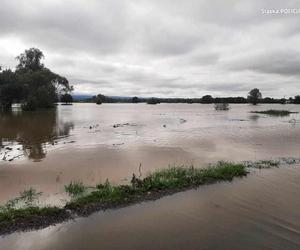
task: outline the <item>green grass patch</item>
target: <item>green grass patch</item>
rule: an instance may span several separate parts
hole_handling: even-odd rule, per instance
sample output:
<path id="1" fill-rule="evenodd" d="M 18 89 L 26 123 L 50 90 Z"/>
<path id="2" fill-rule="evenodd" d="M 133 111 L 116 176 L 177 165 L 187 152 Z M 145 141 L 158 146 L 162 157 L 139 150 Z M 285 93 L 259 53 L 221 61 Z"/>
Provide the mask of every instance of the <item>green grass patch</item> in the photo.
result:
<path id="1" fill-rule="evenodd" d="M 73 196 L 77 196 L 83 194 L 86 188 L 85 187 L 81 181 L 73 181 L 71 182 L 67 185 L 65 185 L 65 190 L 69 195 Z"/>
<path id="2" fill-rule="evenodd" d="M 288 115 L 295 113 L 299 113 L 297 112 L 293 112 L 286 110 L 267 110 L 265 111 L 251 111 L 251 113 L 262 114 L 264 114 L 274 116 L 290 116 Z"/>
<path id="3" fill-rule="evenodd" d="M 25 220 L 34 216 L 36 217 L 41 216 L 53 216 L 61 212 L 62 210 L 61 208 L 53 207 L 45 207 L 39 208 L 41 207 L 27 207 L 15 209 L 14 208 L 10 209 L 1 209 L 0 212 L 0 224 L 5 221 L 6 222 L 10 222 L 14 223 L 15 221 L 19 219 L 23 219 Z"/>
<path id="4" fill-rule="evenodd" d="M 148 174 L 145 178 L 141 179 L 133 175 L 130 185 L 113 186 L 108 180 L 103 184 L 97 185 L 97 190 L 94 191 L 87 195 L 76 198 L 67 204 L 69 208 L 81 206 L 92 203 L 98 203 L 116 205 L 130 202 L 140 198 L 153 192 L 157 193 L 159 192 L 180 190 L 221 181 L 231 181 L 234 177 L 245 176 L 247 173 L 245 165 L 225 162 L 220 162 L 217 164 L 204 169 L 184 166 L 178 167 L 171 167 Z"/>

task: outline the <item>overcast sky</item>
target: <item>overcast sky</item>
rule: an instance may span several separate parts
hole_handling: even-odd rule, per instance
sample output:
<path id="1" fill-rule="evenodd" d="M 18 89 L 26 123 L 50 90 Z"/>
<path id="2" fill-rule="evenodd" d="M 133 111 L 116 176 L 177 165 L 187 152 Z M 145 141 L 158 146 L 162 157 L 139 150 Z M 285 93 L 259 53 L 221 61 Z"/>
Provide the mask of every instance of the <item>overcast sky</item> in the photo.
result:
<path id="1" fill-rule="evenodd" d="M 1 0 L 0 13 L 0 65 L 12 68 L 16 65 L 15 57 L 27 48 L 36 47 L 45 53 L 45 65 L 55 72 L 67 77 L 74 86 L 76 94 L 96 94 L 134 96 L 200 97 L 206 94 L 217 96 L 245 96 L 250 89 L 256 87 L 260 88 L 264 96 L 282 97 L 300 94 L 300 0 L 250 0 L 246 1 L 226 0 L 71 0 Z M 296 13 L 268 13 L 268 10 L 275 11 L 282 9 L 296 9 Z"/>

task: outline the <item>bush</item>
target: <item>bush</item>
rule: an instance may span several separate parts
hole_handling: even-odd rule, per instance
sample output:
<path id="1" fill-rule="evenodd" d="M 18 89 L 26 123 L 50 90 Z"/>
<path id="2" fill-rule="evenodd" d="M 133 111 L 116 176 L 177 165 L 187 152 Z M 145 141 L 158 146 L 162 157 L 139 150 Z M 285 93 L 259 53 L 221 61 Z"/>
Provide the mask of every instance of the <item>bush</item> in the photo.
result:
<path id="1" fill-rule="evenodd" d="M 220 111 L 226 111 L 230 109 L 229 104 L 227 103 L 215 103 L 215 110 Z"/>

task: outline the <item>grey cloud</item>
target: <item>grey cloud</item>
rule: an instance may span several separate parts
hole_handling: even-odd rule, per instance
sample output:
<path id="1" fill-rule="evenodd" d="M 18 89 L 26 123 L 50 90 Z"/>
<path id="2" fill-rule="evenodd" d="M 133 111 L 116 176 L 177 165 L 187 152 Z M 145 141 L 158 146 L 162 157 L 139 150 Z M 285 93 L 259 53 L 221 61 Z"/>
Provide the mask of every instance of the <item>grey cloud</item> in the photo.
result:
<path id="1" fill-rule="evenodd" d="M 263 73 L 284 75 L 291 76 L 300 76 L 300 53 L 295 50 L 278 50 L 274 51 L 267 51 L 256 55 L 252 55 L 249 57 L 240 59 L 237 61 L 233 62 L 231 68 L 238 70 L 250 70 L 259 72 Z"/>
<path id="2" fill-rule="evenodd" d="M 277 0 L 232 0 L 228 1 L 216 0 L 162 0 L 158 1 L 138 0 L 70 0 L 66 1 L 50 0 L 38 1 L 2 0 L 0 12 L 0 65 L 10 66 L 15 64 L 14 58 L 25 48 L 35 46 L 44 51 L 46 57 L 45 62 L 46 66 L 67 77 L 74 86 L 76 93 L 132 95 L 195 97 L 205 94 L 220 95 L 245 95 L 253 87 L 258 87 L 271 96 L 294 95 L 299 87 L 300 51 L 298 47 L 300 40 L 300 15 L 263 15 L 260 9 L 285 8 L 300 8 L 298 1 L 292 0 L 283 1 Z"/>

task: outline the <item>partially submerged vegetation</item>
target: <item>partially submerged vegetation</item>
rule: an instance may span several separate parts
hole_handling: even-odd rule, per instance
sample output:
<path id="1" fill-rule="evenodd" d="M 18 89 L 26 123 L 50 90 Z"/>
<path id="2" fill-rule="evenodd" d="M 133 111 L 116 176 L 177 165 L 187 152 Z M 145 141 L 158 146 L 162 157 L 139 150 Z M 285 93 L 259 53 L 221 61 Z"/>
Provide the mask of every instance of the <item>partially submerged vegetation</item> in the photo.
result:
<path id="1" fill-rule="evenodd" d="M 235 177 L 247 175 L 246 167 L 242 164 L 238 164 L 223 162 L 221 162 L 216 165 L 204 169 L 191 167 L 172 167 L 154 172 L 141 179 L 133 175 L 130 185 L 113 186 L 108 180 L 103 184 L 96 185 L 98 189 L 85 196 L 79 197 L 73 200 L 66 205 L 67 208 L 82 211 L 83 206 L 98 203 L 101 207 L 106 206 L 108 207 L 126 204 L 138 201 L 147 196 L 155 197 L 161 193 L 165 193 L 177 191 L 199 186 L 205 184 L 214 183 L 220 181 L 230 181 Z"/>
<path id="2" fill-rule="evenodd" d="M 43 193 L 39 192 L 38 193 L 35 189 L 31 188 L 20 193 L 20 196 L 8 201 L 8 202 L 0 207 L 0 234 L 4 234 L 16 231 L 28 229 L 35 229 L 41 228 L 41 224 L 45 226 L 54 224 L 62 221 L 68 218 L 68 214 L 65 210 L 55 207 L 39 207 L 37 204 L 39 196 Z"/>
<path id="3" fill-rule="evenodd" d="M 251 111 L 251 113 L 262 114 L 264 114 L 274 116 L 287 116 L 291 114 L 297 113 L 299 112 L 293 112 L 286 110 L 274 110 L 270 109 L 272 110 L 260 111 Z"/>
<path id="4" fill-rule="evenodd" d="M 221 162 L 217 164 L 204 169 L 184 166 L 176 167 L 171 167 L 148 174 L 145 178 L 141 179 L 133 175 L 131 183 L 126 185 L 113 186 L 108 180 L 103 184 L 99 184 L 88 194 L 84 193 L 85 188 L 82 183 L 78 181 L 72 182 L 65 187 L 65 191 L 71 195 L 72 199 L 63 208 L 51 207 L 39 208 L 34 202 L 39 193 L 32 189 L 26 191 L 21 193 L 20 197 L 10 201 L 0 209 L 0 234 L 4 234 L 21 230 L 41 228 L 70 219 L 76 215 L 87 215 L 95 211 L 116 207 L 120 207 L 146 200 L 154 200 L 166 195 L 202 185 L 209 184 L 221 181 L 230 181 L 235 177 L 245 176 L 247 173 L 245 165 L 225 162 Z M 21 207 L 16 205 L 16 201 L 25 200 L 30 201 Z"/>
<path id="5" fill-rule="evenodd" d="M 31 48 L 26 50 L 15 59 L 19 60 L 15 70 L 7 69 L 2 70 L 0 65 L 0 111 L 10 111 L 13 103 L 19 103 L 23 111 L 32 111 L 38 109 L 45 109 L 54 108 L 56 103 L 60 98 L 63 102 L 68 103 L 72 102 L 72 96 L 68 93 L 71 93 L 73 89 L 66 78 L 57 74 L 46 68 L 42 62 L 44 56 L 43 52 L 36 48 Z"/>
<path id="6" fill-rule="evenodd" d="M 73 181 L 67 185 L 65 185 L 65 191 L 71 196 L 77 196 L 81 194 L 85 191 L 85 187 L 81 181 Z"/>
<path id="7" fill-rule="evenodd" d="M 250 168 L 265 169 L 277 167 L 279 167 L 282 162 L 283 164 L 283 161 L 277 160 L 258 160 L 260 161 L 250 162 L 244 162 L 245 165 Z M 285 164 L 290 164 L 287 162 L 285 162 Z"/>
<path id="8" fill-rule="evenodd" d="M 229 104 L 227 103 L 215 103 L 215 110 L 220 111 L 228 111 L 230 108 Z"/>
<path id="9" fill-rule="evenodd" d="M 89 188 L 90 192 L 84 192 L 88 189 L 79 181 L 72 182 L 65 186 L 65 191 L 71 196 L 71 200 L 63 208 L 53 207 L 39 207 L 36 202 L 41 193 L 36 192 L 33 188 L 20 193 L 20 196 L 8 202 L 4 205 L 0 207 L 0 235 L 6 234 L 11 232 L 42 228 L 65 221 L 79 215 L 84 216 L 88 215 L 96 211 L 125 206 L 147 200 L 154 200 L 166 195 L 197 187 L 201 185 L 210 184 L 223 181 L 231 181 L 235 177 L 242 177 L 248 174 L 248 168 L 265 168 L 278 167 L 281 163 L 292 164 L 299 163 L 300 160 L 294 159 L 282 159 L 278 161 L 264 161 L 239 163 L 221 162 L 214 165 L 210 165 L 206 168 L 196 168 L 192 166 L 175 166 L 153 172 L 146 175 L 145 178 L 140 178 L 133 175 L 130 183 L 126 185 L 113 185 L 107 180 L 93 188 Z"/>

